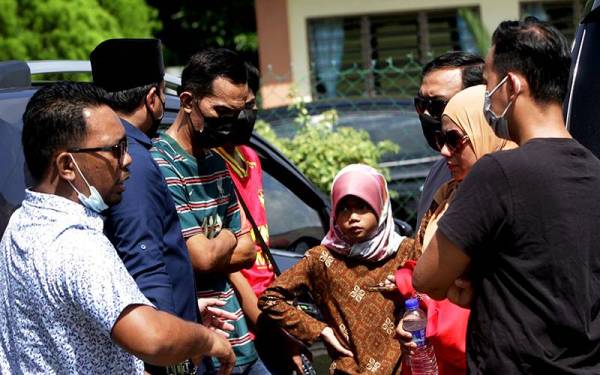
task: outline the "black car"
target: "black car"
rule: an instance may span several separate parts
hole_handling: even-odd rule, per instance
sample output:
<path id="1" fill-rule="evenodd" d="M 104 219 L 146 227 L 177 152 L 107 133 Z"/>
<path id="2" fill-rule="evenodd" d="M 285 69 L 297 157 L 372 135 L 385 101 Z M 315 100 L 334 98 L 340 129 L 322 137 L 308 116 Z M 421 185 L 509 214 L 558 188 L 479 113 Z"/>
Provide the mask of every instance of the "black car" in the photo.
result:
<path id="1" fill-rule="evenodd" d="M 276 262 L 282 271 L 287 269 L 297 262 L 309 248 L 319 244 L 329 227 L 329 199 L 312 184 L 292 163 L 275 148 L 263 139 L 254 134 L 251 139 L 251 145 L 257 152 L 262 162 L 264 191 L 271 243 Z M 78 73 L 89 73 L 91 69 L 88 61 L 43 61 L 39 62 L 0 62 L 0 154 L 3 160 L 0 170 L 0 234 L 2 234 L 11 214 L 20 204 L 24 196 L 24 188 L 29 185 L 21 143 L 22 115 L 29 99 L 40 84 L 31 85 L 31 76 L 37 74 L 49 74 Z M 180 84 L 180 78 L 166 74 L 165 79 L 167 86 L 166 112 L 162 122 L 166 126 L 173 122 L 179 109 L 179 100 L 172 90 Z M 403 234 L 410 234 L 412 228 L 407 224 L 397 220 L 398 230 Z"/>
<path id="2" fill-rule="evenodd" d="M 600 77 L 597 70 L 600 65 L 600 0 L 595 0 L 590 11 L 585 15 L 578 28 L 572 50 L 572 57 L 571 76 L 566 100 L 564 106 L 565 119 L 567 128 L 575 139 L 594 153 L 600 159 L 600 128 L 598 124 L 600 117 Z"/>

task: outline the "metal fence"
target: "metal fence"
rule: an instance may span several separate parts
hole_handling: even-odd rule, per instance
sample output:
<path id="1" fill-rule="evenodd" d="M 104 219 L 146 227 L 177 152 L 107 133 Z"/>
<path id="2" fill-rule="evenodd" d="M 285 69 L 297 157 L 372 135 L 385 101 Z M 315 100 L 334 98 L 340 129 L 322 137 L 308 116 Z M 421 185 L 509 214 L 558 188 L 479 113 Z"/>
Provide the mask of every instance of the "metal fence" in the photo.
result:
<path id="1" fill-rule="evenodd" d="M 289 76 L 275 75 L 272 71 L 262 72 L 262 86 L 259 98 L 259 119 L 267 122 L 279 137 L 293 137 L 298 129 L 295 120 L 299 114 L 298 106 L 293 104 L 303 99 L 305 111 L 314 118 L 326 111 L 336 110 L 338 118 L 336 126 L 367 130 L 373 142 L 389 140 L 399 145 L 399 152 L 386 155 L 380 160 L 380 166 L 389 169 L 389 188 L 394 192 L 393 203 L 395 217 L 406 221 L 414 226 L 416 219 L 416 209 L 423 182 L 431 166 L 440 156 L 426 145 L 413 104 L 413 99 L 419 88 L 422 65 L 409 56 L 405 64 L 399 66 L 390 61 L 374 63 L 368 68 L 354 66 L 333 70 L 317 76 L 313 68 L 311 76 L 292 81 Z"/>

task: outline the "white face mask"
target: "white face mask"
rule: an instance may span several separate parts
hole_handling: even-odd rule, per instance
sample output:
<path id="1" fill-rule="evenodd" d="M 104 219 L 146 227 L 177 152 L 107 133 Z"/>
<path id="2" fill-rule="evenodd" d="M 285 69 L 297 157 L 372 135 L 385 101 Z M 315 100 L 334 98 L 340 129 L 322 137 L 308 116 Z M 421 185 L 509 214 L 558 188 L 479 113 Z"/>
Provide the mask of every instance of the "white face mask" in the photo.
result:
<path id="1" fill-rule="evenodd" d="M 486 91 L 484 101 L 484 107 L 483 109 L 485 118 L 492 127 L 496 135 L 501 138 L 505 139 L 510 140 L 510 136 L 508 128 L 508 123 L 504 117 L 511 106 L 513 101 L 510 101 L 504 110 L 501 115 L 496 115 L 491 108 L 491 96 L 508 80 L 508 74 L 489 92 Z"/>
<path id="2" fill-rule="evenodd" d="M 84 181 L 87 185 L 90 191 L 90 196 L 86 197 L 84 194 L 77 190 L 73 184 L 69 180 L 68 182 L 74 190 L 78 194 L 78 198 L 82 205 L 95 212 L 99 214 L 108 208 L 102 197 L 94 186 L 91 186 L 81 171 L 77 163 L 72 155 L 70 155 L 79 173 L 82 177 Z"/>

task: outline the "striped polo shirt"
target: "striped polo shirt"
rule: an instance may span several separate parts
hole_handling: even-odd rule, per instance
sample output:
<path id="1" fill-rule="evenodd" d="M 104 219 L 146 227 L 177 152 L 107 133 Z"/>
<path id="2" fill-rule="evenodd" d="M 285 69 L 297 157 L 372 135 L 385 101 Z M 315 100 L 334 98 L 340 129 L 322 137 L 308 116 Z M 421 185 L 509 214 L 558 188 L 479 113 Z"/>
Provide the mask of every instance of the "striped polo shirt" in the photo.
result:
<path id="1" fill-rule="evenodd" d="M 185 240 L 200 233 L 210 239 L 216 237 L 222 228 L 230 229 L 238 236 L 242 235 L 240 209 L 236 197 L 232 181 L 224 161 L 219 155 L 206 149 L 204 156 L 194 157 L 181 148 L 175 140 L 163 132 L 153 142 L 152 155 L 163 174 L 175 203 Z M 238 315 L 238 320 L 233 323 L 235 329 L 230 334 L 229 340 L 237 358 L 236 365 L 241 366 L 256 360 L 257 356 L 248 327 L 239 302 L 226 274 L 216 273 L 212 274 L 196 273 L 196 285 L 198 297 L 209 297 L 218 298 L 227 302 L 223 309 Z M 218 362 L 213 358 L 213 364 L 218 367 Z"/>

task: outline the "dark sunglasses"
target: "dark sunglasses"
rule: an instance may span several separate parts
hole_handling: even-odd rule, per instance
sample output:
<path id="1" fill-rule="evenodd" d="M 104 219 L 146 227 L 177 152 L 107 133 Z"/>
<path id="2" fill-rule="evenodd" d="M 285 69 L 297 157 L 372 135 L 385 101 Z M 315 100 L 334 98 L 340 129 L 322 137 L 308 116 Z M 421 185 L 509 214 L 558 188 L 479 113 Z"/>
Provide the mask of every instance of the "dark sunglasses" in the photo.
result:
<path id="1" fill-rule="evenodd" d="M 444 99 L 425 97 L 418 94 L 414 99 L 414 103 L 417 113 L 423 114 L 427 111 L 433 118 L 440 120 L 444 110 L 448 102 L 449 101 Z"/>
<path id="2" fill-rule="evenodd" d="M 67 149 L 68 152 L 77 153 L 89 152 L 108 151 L 112 152 L 115 158 L 117 158 L 120 166 L 122 166 L 123 160 L 128 148 L 128 142 L 126 137 L 122 139 L 116 144 L 111 146 L 98 147 L 88 148 L 73 148 Z"/>
<path id="3" fill-rule="evenodd" d="M 468 135 L 462 135 L 459 131 L 455 130 L 450 130 L 446 132 L 436 132 L 434 135 L 436 144 L 439 148 L 441 150 L 445 145 L 452 154 L 458 149 L 464 145 L 469 139 Z"/>

